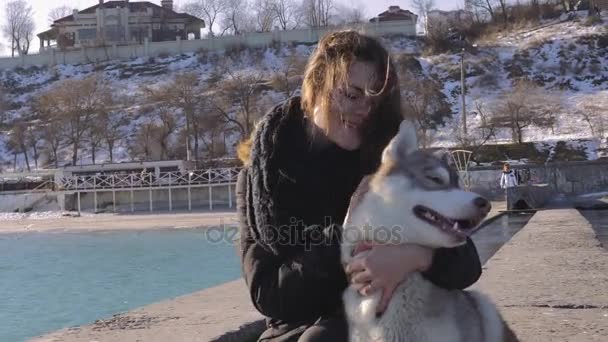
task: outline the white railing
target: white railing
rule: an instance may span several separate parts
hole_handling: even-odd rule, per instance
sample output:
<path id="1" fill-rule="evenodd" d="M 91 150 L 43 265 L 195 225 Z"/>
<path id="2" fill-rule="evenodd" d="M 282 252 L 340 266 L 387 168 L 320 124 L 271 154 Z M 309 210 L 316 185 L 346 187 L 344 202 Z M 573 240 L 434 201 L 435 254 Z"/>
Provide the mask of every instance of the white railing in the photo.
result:
<path id="1" fill-rule="evenodd" d="M 219 168 L 215 169 L 196 170 L 183 173 L 179 171 L 155 173 L 112 174 L 102 175 L 71 176 L 61 177 L 57 179 L 58 190 L 69 191 L 79 191 L 86 192 L 100 190 L 111 190 L 170 187 L 177 188 L 183 187 L 202 186 L 235 184 L 240 168 Z"/>

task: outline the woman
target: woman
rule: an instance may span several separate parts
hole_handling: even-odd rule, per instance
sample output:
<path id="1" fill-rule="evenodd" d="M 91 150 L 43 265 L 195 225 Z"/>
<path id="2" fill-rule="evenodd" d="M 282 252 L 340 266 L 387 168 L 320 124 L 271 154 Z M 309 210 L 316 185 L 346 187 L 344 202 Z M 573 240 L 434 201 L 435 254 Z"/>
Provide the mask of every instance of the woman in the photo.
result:
<path id="1" fill-rule="evenodd" d="M 250 140 L 238 149 L 245 166 L 237 182 L 237 206 L 240 220 L 242 269 L 254 305 L 267 319 L 268 329 L 260 336 L 260 341 L 347 341 L 347 329 L 342 307 L 341 294 L 348 285 L 347 277 L 339 255 L 340 229 L 352 195 L 364 176 L 373 172 L 379 165 L 382 150 L 396 133 L 402 119 L 398 79 L 387 52 L 377 40 L 352 31 L 333 32 L 323 38 L 307 64 L 302 87 L 302 96 L 292 98 L 275 108 L 262 118 Z M 383 298 L 377 310 L 381 313 L 386 306 L 394 289 L 410 272 L 421 271 L 432 283 L 445 288 L 465 288 L 477 280 L 482 270 L 475 248 L 470 239 L 464 247 L 432 251 L 419 246 L 391 246 L 385 245 L 363 246 L 359 249 L 371 249 L 370 253 L 347 266 L 351 280 L 363 295 L 383 290 Z"/>

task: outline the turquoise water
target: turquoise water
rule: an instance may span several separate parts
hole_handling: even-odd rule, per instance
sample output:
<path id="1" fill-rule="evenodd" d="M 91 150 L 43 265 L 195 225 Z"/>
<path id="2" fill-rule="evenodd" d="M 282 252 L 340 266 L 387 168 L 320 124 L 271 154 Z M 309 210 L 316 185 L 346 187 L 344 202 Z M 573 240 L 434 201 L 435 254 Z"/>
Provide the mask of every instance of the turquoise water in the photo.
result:
<path id="1" fill-rule="evenodd" d="M 116 313 L 220 284 L 240 277 L 239 263 L 234 245 L 227 242 L 211 243 L 204 230 L 146 231 L 78 233 L 36 233 L 0 235 L 0 342 L 20 341 L 65 327 L 89 323 Z"/>

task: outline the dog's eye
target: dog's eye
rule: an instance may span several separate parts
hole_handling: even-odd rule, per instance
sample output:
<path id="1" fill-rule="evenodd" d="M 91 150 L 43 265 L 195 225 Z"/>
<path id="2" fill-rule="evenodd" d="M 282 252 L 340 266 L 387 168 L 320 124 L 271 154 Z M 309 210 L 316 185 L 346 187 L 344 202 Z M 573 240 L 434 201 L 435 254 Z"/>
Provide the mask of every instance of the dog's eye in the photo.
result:
<path id="1" fill-rule="evenodd" d="M 437 185 L 443 185 L 443 181 L 440 177 L 436 176 L 427 176 L 427 180 L 428 179 Z"/>

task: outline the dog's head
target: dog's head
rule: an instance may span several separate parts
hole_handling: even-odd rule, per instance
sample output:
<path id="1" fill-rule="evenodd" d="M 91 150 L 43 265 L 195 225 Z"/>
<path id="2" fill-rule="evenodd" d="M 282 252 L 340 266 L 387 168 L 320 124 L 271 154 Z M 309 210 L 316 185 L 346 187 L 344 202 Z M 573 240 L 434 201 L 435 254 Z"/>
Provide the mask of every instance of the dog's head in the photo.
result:
<path id="1" fill-rule="evenodd" d="M 370 182 L 371 200 L 378 201 L 375 205 L 369 203 L 368 208 L 377 212 L 371 215 L 381 215 L 380 224 L 392 227 L 392 241 L 398 243 L 413 243 L 433 247 L 454 247 L 464 243 L 468 234 L 475 228 L 490 211 L 491 205 L 489 201 L 475 193 L 465 191 L 459 188 L 457 171 L 450 165 L 451 156 L 445 151 L 436 152 L 422 151 L 417 148 L 416 128 L 410 122 L 404 121 L 401 125 L 399 131 L 383 152 L 381 166 Z"/>

